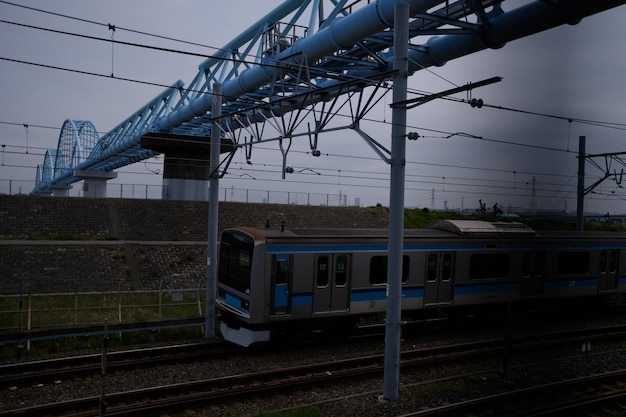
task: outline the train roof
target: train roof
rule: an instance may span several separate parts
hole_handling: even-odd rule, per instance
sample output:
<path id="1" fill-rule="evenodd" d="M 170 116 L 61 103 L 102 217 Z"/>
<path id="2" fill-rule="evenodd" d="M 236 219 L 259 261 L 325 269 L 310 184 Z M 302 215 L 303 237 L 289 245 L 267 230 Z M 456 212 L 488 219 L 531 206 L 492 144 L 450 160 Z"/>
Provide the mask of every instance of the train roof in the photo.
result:
<path id="1" fill-rule="evenodd" d="M 493 222 L 478 220 L 440 220 L 422 229 L 406 229 L 404 233 L 405 237 L 416 236 L 429 237 L 452 235 L 467 237 L 531 237 L 536 235 L 535 231 L 527 225 L 517 222 Z M 320 228 L 284 229 L 286 230 L 239 228 L 257 238 L 272 238 L 276 239 L 285 238 L 327 238 L 331 237 L 352 238 L 376 237 L 387 238 L 389 233 L 388 229 Z"/>
<path id="2" fill-rule="evenodd" d="M 494 222 L 478 220 L 440 220 L 426 227 L 426 228 L 448 231 L 457 235 L 470 236 L 502 236 L 506 235 L 521 236 L 532 236 L 536 235 L 535 230 L 525 224 L 518 222 Z"/>

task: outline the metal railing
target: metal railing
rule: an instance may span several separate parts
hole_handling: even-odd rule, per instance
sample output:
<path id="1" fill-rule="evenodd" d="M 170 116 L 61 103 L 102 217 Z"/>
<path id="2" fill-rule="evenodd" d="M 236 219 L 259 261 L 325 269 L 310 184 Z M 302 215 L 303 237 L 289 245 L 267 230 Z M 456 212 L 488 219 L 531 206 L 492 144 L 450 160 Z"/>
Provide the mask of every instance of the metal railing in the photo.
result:
<path id="1" fill-rule="evenodd" d="M 196 289 L 170 289 L 123 291 L 83 292 L 44 294 L 20 294 L 0 295 L 0 339 L 2 334 L 21 334 L 35 330 L 99 324 L 106 321 L 110 323 L 126 323 L 184 319 L 202 317 L 205 304 L 203 282 L 200 282 Z"/>
<path id="2" fill-rule="evenodd" d="M 347 195 L 342 193 L 337 194 L 283 191 L 251 189 L 243 189 L 230 187 L 220 189 L 219 197 L 221 201 L 273 204 L 286 204 L 320 206 L 361 206 L 360 198 L 349 199 Z M 166 186 L 160 185 L 134 184 L 107 184 L 107 198 L 140 199 L 162 199 Z M 34 181 L 0 179 L 0 195 L 28 195 L 34 186 Z M 83 197 L 82 187 L 73 187 L 67 191 L 67 197 Z"/>

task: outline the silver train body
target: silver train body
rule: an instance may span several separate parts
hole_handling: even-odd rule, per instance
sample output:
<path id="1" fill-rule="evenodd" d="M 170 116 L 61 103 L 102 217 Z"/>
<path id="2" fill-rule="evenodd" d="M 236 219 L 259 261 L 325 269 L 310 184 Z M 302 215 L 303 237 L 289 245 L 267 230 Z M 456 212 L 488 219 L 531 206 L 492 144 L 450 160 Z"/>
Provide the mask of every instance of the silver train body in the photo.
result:
<path id="1" fill-rule="evenodd" d="M 620 233 L 536 232 L 523 224 L 466 220 L 441 221 L 426 229 L 404 231 L 402 294 L 402 311 L 408 313 L 538 300 L 548 301 L 626 293 L 626 237 Z M 346 321 L 384 312 L 386 308 L 387 270 L 387 230 L 343 229 L 274 230 L 237 228 L 224 231 L 221 238 L 216 305 L 221 314 L 221 331 L 224 338 L 242 346 L 269 340 L 274 332 L 298 329 L 305 331 L 319 327 L 339 327 Z"/>

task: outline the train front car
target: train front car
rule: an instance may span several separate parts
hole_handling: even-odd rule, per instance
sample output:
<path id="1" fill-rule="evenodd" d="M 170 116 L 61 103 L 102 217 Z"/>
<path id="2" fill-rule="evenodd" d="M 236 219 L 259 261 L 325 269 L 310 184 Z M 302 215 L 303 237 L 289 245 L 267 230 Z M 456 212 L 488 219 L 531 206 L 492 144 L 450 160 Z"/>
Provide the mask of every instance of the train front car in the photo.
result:
<path id="1" fill-rule="evenodd" d="M 255 329 L 255 318 L 263 317 L 263 309 L 262 296 L 264 289 L 264 283 L 265 239 L 263 235 L 251 229 L 242 228 L 225 230 L 222 234 L 220 248 L 216 306 L 221 312 L 220 332 L 225 339 L 242 346 L 246 347 L 256 342 L 261 342 L 269 340 L 269 331 L 261 328 Z"/>

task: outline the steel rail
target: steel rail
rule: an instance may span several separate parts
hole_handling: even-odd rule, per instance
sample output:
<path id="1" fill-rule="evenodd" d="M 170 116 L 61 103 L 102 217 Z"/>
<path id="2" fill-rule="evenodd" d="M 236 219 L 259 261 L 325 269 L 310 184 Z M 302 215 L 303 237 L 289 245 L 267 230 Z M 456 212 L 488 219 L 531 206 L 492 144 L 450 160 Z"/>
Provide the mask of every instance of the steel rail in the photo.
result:
<path id="1" fill-rule="evenodd" d="M 109 394 L 106 399 L 108 404 L 107 415 L 123 415 L 131 412 L 135 415 L 150 415 L 158 410 L 162 411 L 183 406 L 192 408 L 219 401 L 223 401 L 243 395 L 263 395 L 271 391 L 283 389 L 292 389 L 296 386 L 300 386 L 382 374 L 384 354 L 363 357 L 245 374 L 240 374 L 217 378 Z M 402 368 L 406 369 L 478 358 L 504 354 L 507 348 L 506 341 L 498 339 L 464 343 L 420 349 L 410 350 L 402 352 Z M 593 340 L 611 340 L 626 336 L 626 325 L 596 329 L 576 330 L 551 334 L 524 336 L 515 339 L 512 346 L 526 352 L 536 349 L 542 349 Z M 55 414 L 62 411 L 64 415 L 87 416 L 94 415 L 99 397 L 94 396 L 60 403 L 37 406 L 19 410 L 11 410 L 0 412 L 0 416 L 12 416 L 28 414 L 33 416 Z M 480 401 L 474 406 L 480 406 Z M 496 401 L 495 395 L 491 400 Z"/>

